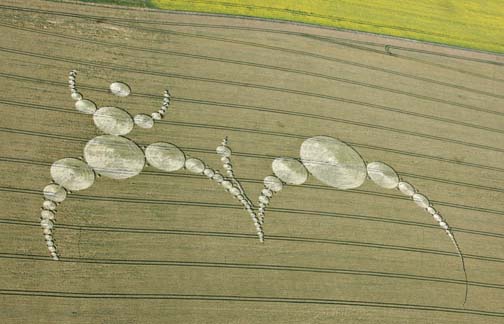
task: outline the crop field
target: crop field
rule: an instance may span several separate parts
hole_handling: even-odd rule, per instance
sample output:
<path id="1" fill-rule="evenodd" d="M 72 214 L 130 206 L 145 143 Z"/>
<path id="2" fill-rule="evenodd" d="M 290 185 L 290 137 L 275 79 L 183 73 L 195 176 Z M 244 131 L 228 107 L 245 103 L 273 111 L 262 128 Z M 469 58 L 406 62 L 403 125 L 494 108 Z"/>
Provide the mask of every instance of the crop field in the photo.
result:
<path id="1" fill-rule="evenodd" d="M 237 15 L 291 21 L 375 33 L 481 50 L 504 53 L 504 12 L 501 0 L 471 0 L 467 1 L 449 0 L 410 0 L 406 1 L 380 0 L 369 1 L 349 0 L 328 1 L 324 0 L 280 0 L 268 1 L 246 0 L 226 0 L 222 1 L 202 0 L 80 0 L 88 2 L 97 2 L 185 11 Z"/>
<path id="2" fill-rule="evenodd" d="M 313 26 L 122 7 L 29 0 L 0 2 L 0 175 L 0 207 L 0 295 L 1 323 L 382 323 L 502 323 L 504 316 L 504 108 L 504 60 L 502 56 Z M 384 161 L 426 195 L 451 225 L 465 259 L 468 281 L 468 297 L 464 306 L 465 280 L 459 256 L 449 238 L 427 213 L 398 191 L 379 188 L 370 181 L 355 190 L 335 190 L 312 177 L 302 186 L 287 186 L 274 196 L 266 216 L 264 244 L 257 239 L 251 219 L 238 202 L 206 177 L 184 172 L 161 172 L 150 165 L 136 177 L 118 181 L 101 176 L 91 188 L 71 193 L 57 209 L 55 238 L 62 260 L 50 260 L 39 220 L 44 187 L 51 182 L 50 164 L 65 157 L 81 157 L 87 141 L 103 133 L 95 127 L 92 116 L 77 112 L 68 87 L 68 71 L 78 69 L 78 90 L 100 106 L 124 107 L 132 116 L 160 109 L 163 92 L 168 86 L 173 98 L 166 117 L 151 129 L 136 128 L 127 136 L 142 147 L 155 142 L 171 142 L 214 167 L 223 169 L 215 149 L 227 135 L 233 154 L 233 171 L 251 197 L 257 197 L 276 157 L 299 157 L 301 143 L 310 136 L 327 135 L 348 143 L 368 162 Z M 133 92 L 127 98 L 110 95 L 109 84 L 115 81 L 127 82 Z"/>

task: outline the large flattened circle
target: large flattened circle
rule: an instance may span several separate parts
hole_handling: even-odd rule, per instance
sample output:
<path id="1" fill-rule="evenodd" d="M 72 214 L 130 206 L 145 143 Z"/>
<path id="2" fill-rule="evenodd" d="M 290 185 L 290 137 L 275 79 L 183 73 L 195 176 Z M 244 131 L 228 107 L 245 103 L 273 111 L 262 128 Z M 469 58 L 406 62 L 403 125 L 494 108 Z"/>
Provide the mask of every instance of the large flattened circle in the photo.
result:
<path id="1" fill-rule="evenodd" d="M 145 155 L 148 162 L 154 167 L 161 170 L 169 172 L 176 171 L 184 167 L 185 161 L 185 155 L 179 148 L 172 144 L 159 142 L 149 145 L 145 151 Z"/>
<path id="2" fill-rule="evenodd" d="M 113 135 L 125 135 L 129 133 L 133 129 L 134 123 L 132 118 L 129 113 L 122 109 L 114 107 L 103 107 L 94 112 L 93 119 L 96 126 L 105 133 Z"/>
<path id="3" fill-rule="evenodd" d="M 313 176 L 322 182 L 330 186 L 340 189 L 349 189 L 356 188 L 362 185 L 366 178 L 366 167 L 364 162 L 360 155 L 352 148 L 346 144 L 336 139 L 325 136 L 317 136 L 308 139 L 303 142 L 301 146 L 300 153 L 301 160 L 304 165 Z"/>
<path id="4" fill-rule="evenodd" d="M 53 163 L 50 169 L 51 175 L 54 181 L 68 190 L 75 191 L 86 189 L 90 187 L 94 183 L 95 175 L 91 167 L 81 160 L 73 158 L 64 158 Z"/>
<path id="5" fill-rule="evenodd" d="M 274 174 L 280 179 L 284 182 L 288 184 L 300 185 L 307 181 L 308 176 L 308 172 L 301 162 L 295 159 L 291 158 L 276 158 L 272 163 L 272 169 Z"/>
<path id="6" fill-rule="evenodd" d="M 143 169 L 145 162 L 144 153 L 135 143 L 128 139 L 123 137 L 110 135 L 103 135 L 94 138 L 88 142 L 84 148 L 84 156 L 87 163 L 99 174 L 114 179 L 124 179 L 132 177 L 139 174 Z"/>

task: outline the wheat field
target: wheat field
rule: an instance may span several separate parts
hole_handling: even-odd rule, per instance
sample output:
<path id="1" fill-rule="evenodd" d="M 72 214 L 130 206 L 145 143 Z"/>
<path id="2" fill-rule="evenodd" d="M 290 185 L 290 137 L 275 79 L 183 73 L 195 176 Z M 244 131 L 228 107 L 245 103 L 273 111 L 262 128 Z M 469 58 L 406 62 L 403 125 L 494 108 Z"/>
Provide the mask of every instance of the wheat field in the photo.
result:
<path id="1" fill-rule="evenodd" d="M 1 323 L 344 323 L 501 323 L 504 316 L 504 213 L 503 194 L 504 58 L 496 55 L 364 34 L 276 22 L 68 2 L 3 0 L 0 4 L 0 135 L 0 207 L 0 295 Z M 138 176 L 121 181 L 100 177 L 91 188 L 71 193 L 57 210 L 55 237 L 62 259 L 52 262 L 45 245 L 39 218 L 44 186 L 51 182 L 50 165 L 61 158 L 82 156 L 87 141 L 101 134 L 90 116 L 76 112 L 68 87 L 68 71 L 78 69 L 78 89 L 101 106 L 119 106 L 133 115 L 158 109 L 166 86 L 174 97 L 166 118 L 152 129 L 136 128 L 127 136 L 142 146 L 157 142 L 173 142 L 191 156 L 202 158 L 217 169 L 221 163 L 214 150 L 226 135 L 233 150 L 233 168 L 252 198 L 258 194 L 276 156 L 299 157 L 300 144 L 310 136 L 329 135 L 350 144 L 367 161 L 384 161 L 429 197 L 450 224 L 463 252 L 468 276 L 468 299 L 464 306 L 465 281 L 460 260 L 450 240 L 427 213 L 397 191 L 381 189 L 369 181 L 356 190 L 336 190 L 311 177 L 304 186 L 289 186 L 273 198 L 265 223 L 265 244 L 258 243 L 252 222 L 239 203 L 206 178 L 182 171 L 166 173 L 149 166 Z M 133 93 L 124 99 L 110 94 L 107 86 L 116 80 L 128 83 Z"/>

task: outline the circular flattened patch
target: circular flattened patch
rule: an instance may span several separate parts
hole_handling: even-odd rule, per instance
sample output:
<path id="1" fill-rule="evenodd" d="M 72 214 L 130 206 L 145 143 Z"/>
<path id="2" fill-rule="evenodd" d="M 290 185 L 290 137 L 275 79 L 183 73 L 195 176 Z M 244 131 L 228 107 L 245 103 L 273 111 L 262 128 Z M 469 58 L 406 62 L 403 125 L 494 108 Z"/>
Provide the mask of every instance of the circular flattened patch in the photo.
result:
<path id="1" fill-rule="evenodd" d="M 414 195 L 416 191 L 414 187 L 410 184 L 408 182 L 402 181 L 398 183 L 398 188 L 400 191 L 402 193 L 407 196 L 411 196 L 410 197 Z"/>
<path id="2" fill-rule="evenodd" d="M 149 145 L 145 151 L 145 155 L 147 160 L 149 164 L 158 169 L 169 172 L 176 171 L 184 167 L 185 159 L 185 155 L 179 148 L 172 144 L 168 143 L 155 143 L 150 145 Z"/>
<path id="3" fill-rule="evenodd" d="M 72 158 L 64 158 L 53 163 L 50 170 L 51 175 L 54 181 L 68 190 L 73 191 L 83 190 L 89 188 L 94 183 L 95 175 L 92 169 L 84 162 L 78 159 Z"/>
<path id="4" fill-rule="evenodd" d="M 115 95 L 120 97 L 124 97 L 128 96 L 131 92 L 131 91 L 130 87 L 126 84 L 122 82 L 114 82 L 110 84 L 110 89 L 111 93 Z"/>
<path id="5" fill-rule="evenodd" d="M 52 211 L 56 210 L 56 205 L 53 201 L 49 200 L 45 200 L 43 203 L 42 207 L 47 210 L 51 210 Z"/>
<path id="6" fill-rule="evenodd" d="M 186 160 L 185 164 L 185 168 L 189 171 L 193 173 L 200 174 L 202 174 L 205 169 L 205 167 L 204 163 L 200 160 L 196 158 L 190 158 Z"/>
<path id="7" fill-rule="evenodd" d="M 154 123 L 154 121 L 152 117 L 148 115 L 144 114 L 139 114 L 134 116 L 134 123 L 138 126 L 142 128 L 148 129 L 153 127 Z"/>
<path id="8" fill-rule="evenodd" d="M 382 162 L 372 162 L 367 165 L 367 172 L 372 181 L 379 186 L 383 188 L 389 189 L 393 189 L 397 187 L 399 183 L 399 178 L 397 174 L 394 169 L 393 169 L 388 165 Z"/>
<path id="9" fill-rule="evenodd" d="M 94 114 L 96 110 L 96 106 L 92 101 L 85 99 L 80 99 L 82 100 L 77 100 L 75 103 L 75 108 L 79 111 L 86 114 Z"/>
<path id="10" fill-rule="evenodd" d="M 61 202 L 65 200 L 67 195 L 67 194 L 66 190 L 59 185 L 55 184 L 50 184 L 45 187 L 44 186 L 43 193 L 45 198 L 51 201 L 57 202 Z"/>
<path id="11" fill-rule="evenodd" d="M 280 179 L 275 176 L 266 176 L 263 181 L 265 188 L 266 188 L 274 192 L 278 192 L 282 190 L 283 189 L 283 185 Z"/>
<path id="12" fill-rule="evenodd" d="M 113 135 L 126 135 L 132 130 L 134 125 L 132 117 L 124 110 L 119 108 L 113 107 L 103 107 L 94 112 L 93 119 L 95 124 L 99 129 L 105 133 Z"/>
<path id="13" fill-rule="evenodd" d="M 306 169 L 302 163 L 295 159 L 291 158 L 276 158 L 272 163 L 272 168 L 273 172 L 279 179 L 288 184 L 300 185 L 307 181 L 308 173 Z"/>
<path id="14" fill-rule="evenodd" d="M 103 135 L 94 138 L 88 142 L 84 148 L 84 157 L 88 164 L 99 174 L 114 179 L 124 179 L 132 177 L 139 174 L 143 169 L 145 162 L 144 153 L 135 143 L 128 139 L 123 137 L 110 135 Z"/>
<path id="15" fill-rule="evenodd" d="M 419 193 L 415 193 L 412 197 L 414 202 L 420 207 L 423 208 L 427 208 L 430 206 L 430 202 L 428 198 L 425 196 Z"/>
<path id="16" fill-rule="evenodd" d="M 356 188 L 364 183 L 366 176 L 366 166 L 360 155 L 352 148 L 346 144 L 336 139 L 325 136 L 318 136 L 307 139 L 301 144 L 300 154 L 301 160 L 304 165 L 313 176 L 322 182 L 330 186 L 340 189 L 347 189 Z"/>

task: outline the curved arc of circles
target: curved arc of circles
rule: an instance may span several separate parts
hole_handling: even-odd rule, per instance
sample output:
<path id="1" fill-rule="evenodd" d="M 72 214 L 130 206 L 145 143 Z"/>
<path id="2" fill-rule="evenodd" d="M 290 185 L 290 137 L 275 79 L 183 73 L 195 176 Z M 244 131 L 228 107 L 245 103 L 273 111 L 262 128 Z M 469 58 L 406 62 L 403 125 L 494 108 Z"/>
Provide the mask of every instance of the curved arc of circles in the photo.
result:
<path id="1" fill-rule="evenodd" d="M 403 194 L 409 197 L 420 207 L 433 216 L 440 226 L 446 233 L 454 245 L 460 258 L 465 279 L 465 289 L 464 306 L 467 301 L 468 293 L 468 280 L 464 257 L 462 253 L 459 245 L 451 229 L 426 196 L 419 193 L 413 186 L 406 182 L 405 183 L 392 167 L 382 162 L 366 162 L 360 154 L 349 145 L 336 139 L 326 136 L 315 136 L 305 140 L 301 146 L 300 154 L 301 158 L 301 162 L 312 175 L 320 181 L 338 189 L 350 189 L 359 187 L 365 181 L 366 177 L 362 180 L 357 178 L 359 174 L 352 174 L 352 164 L 360 165 L 362 163 L 365 169 L 365 175 L 378 186 L 382 188 L 399 190 Z M 347 174 L 355 178 L 354 187 L 346 187 L 349 185 L 339 181 L 341 177 L 345 177 Z M 351 153 L 355 159 L 348 163 L 348 161 L 339 161 L 343 159 Z M 274 160 L 271 168 L 275 169 Z M 332 173 L 329 169 L 336 170 Z M 317 155 L 313 159 L 312 155 Z M 288 184 L 284 180 L 283 184 Z M 339 146 L 343 145 L 343 149 Z"/>
<path id="2" fill-rule="evenodd" d="M 153 127 L 155 121 L 161 120 L 166 114 L 171 102 L 171 94 L 167 88 L 163 93 L 163 100 L 160 109 L 149 114 L 138 114 L 131 118 L 127 118 L 125 114 L 126 114 L 130 117 L 127 111 L 119 108 L 111 107 L 103 107 L 97 110 L 96 104 L 92 101 L 88 99 L 84 99 L 83 95 L 78 91 L 77 84 L 77 70 L 73 69 L 69 73 L 68 81 L 72 99 L 75 100 L 75 109 L 86 114 L 92 114 L 95 122 L 96 126 L 106 133 L 110 133 L 107 128 L 103 129 L 97 121 L 101 118 L 116 120 L 118 119 L 131 120 L 131 122 L 139 127 L 148 129 Z M 117 96 L 122 97 L 130 96 L 131 88 L 125 83 L 120 81 L 116 81 L 110 84 L 109 92 Z M 104 112 L 103 108 L 114 108 L 116 113 L 121 109 L 123 116 L 118 117 L 111 114 L 107 115 L 97 115 L 100 111 Z M 125 135 L 131 131 L 133 127 L 130 129 L 114 135 Z M 106 126 L 110 126 L 109 123 L 101 121 Z"/>
<path id="3" fill-rule="evenodd" d="M 231 162 L 232 151 L 228 144 L 227 136 L 216 149 L 216 153 L 221 157 L 221 162 L 223 163 L 223 167 L 226 171 L 227 177 L 223 176 L 219 170 L 215 170 L 209 167 L 204 163 L 202 161 L 202 170 L 192 170 L 186 166 L 186 169 L 188 169 L 194 173 L 202 174 L 219 184 L 228 192 L 241 203 L 250 216 L 254 224 L 260 242 L 264 242 L 264 232 L 260 216 L 254 209 L 254 205 L 247 196 L 241 184 L 235 177 L 233 168 Z"/>

